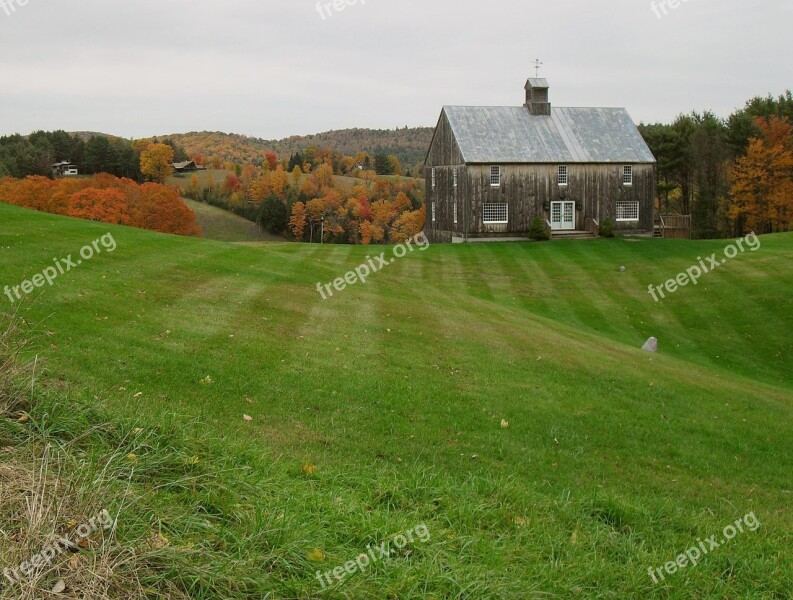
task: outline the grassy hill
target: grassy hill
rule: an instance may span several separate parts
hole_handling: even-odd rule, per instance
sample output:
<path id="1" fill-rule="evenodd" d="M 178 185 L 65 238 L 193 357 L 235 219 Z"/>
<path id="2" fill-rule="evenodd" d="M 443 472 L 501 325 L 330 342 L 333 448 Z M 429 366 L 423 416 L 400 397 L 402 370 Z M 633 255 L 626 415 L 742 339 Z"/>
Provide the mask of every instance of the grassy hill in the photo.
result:
<path id="1" fill-rule="evenodd" d="M 202 230 L 202 237 L 206 239 L 228 242 L 285 242 L 284 238 L 264 232 L 254 223 L 235 214 L 207 204 L 183 198 L 188 207 L 195 213 L 197 221 Z"/>
<path id="2" fill-rule="evenodd" d="M 105 499 L 132 523 L 156 529 L 170 541 L 166 549 L 148 550 L 146 585 L 175 597 L 282 598 L 786 598 L 792 581 L 793 368 L 793 235 L 764 236 L 761 251 L 743 255 L 656 305 L 646 287 L 669 279 L 726 244 L 718 241 L 627 240 L 431 247 L 398 260 L 369 279 L 323 302 L 315 288 L 366 261 L 373 248 L 280 244 L 253 248 L 110 227 L 119 247 L 71 270 L 20 308 L 26 321 L 47 332 L 40 350 L 56 395 L 144 431 L 168 431 L 176 441 L 121 446 L 120 461 L 132 452 L 147 510 L 122 502 L 128 481 L 120 475 Z M 18 283 L 109 231 L 108 226 L 0 207 L 0 285 Z M 421 524 L 431 534 L 324 592 L 316 577 Z M 751 512 L 762 525 L 713 550 L 700 561 L 656 585 L 647 574 Z M 211 485 L 160 484 L 175 471 L 168 459 L 181 446 L 215 476 Z M 638 350 L 650 335 L 661 340 L 658 355 Z M 48 427 L 62 440 L 68 428 L 57 420 Z M 41 409 L 31 421 L 51 423 L 50 411 Z M 104 454 L 87 448 L 85 462 Z M 9 433 L 27 427 L 12 421 Z M 118 535 L 133 536 L 131 524 Z"/>

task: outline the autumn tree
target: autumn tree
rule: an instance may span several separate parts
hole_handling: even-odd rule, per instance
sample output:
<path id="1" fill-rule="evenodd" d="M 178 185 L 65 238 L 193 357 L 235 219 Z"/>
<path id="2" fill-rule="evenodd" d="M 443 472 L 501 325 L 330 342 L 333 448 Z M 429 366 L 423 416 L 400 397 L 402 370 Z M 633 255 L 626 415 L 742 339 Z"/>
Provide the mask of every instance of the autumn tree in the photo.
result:
<path id="1" fill-rule="evenodd" d="M 793 215 L 793 139 L 791 126 L 777 117 L 766 121 L 760 119 L 757 123 L 763 135 L 750 140 L 746 155 L 737 161 L 730 171 L 732 204 L 729 215 L 741 223 L 743 232 L 752 231 L 759 233 L 784 232 L 789 229 Z"/>
<path id="2" fill-rule="evenodd" d="M 404 212 L 394 223 L 391 232 L 391 241 L 394 243 L 402 243 L 418 234 L 423 230 L 426 219 L 426 205 L 422 205 L 420 209 L 413 211 Z"/>
<path id="3" fill-rule="evenodd" d="M 280 164 L 276 169 L 270 173 L 270 183 L 273 193 L 283 198 L 289 184 L 289 176 Z"/>
<path id="4" fill-rule="evenodd" d="M 393 155 L 388 155 L 388 161 L 390 165 L 391 171 L 394 175 L 401 176 L 404 174 L 403 168 L 401 162 L 397 156 Z"/>
<path id="5" fill-rule="evenodd" d="M 306 208 L 305 204 L 301 202 L 296 202 L 292 208 L 292 213 L 289 222 L 290 229 L 297 240 L 302 240 L 304 236 L 306 224 L 307 224 Z"/>
<path id="6" fill-rule="evenodd" d="M 74 194 L 70 197 L 66 212 L 66 216 L 107 223 L 125 225 L 131 225 L 128 202 L 126 196 L 121 191 L 113 189 L 104 189 L 88 188 Z"/>
<path id="7" fill-rule="evenodd" d="M 265 164 L 270 171 L 274 171 L 278 164 L 278 158 L 275 152 L 264 152 Z"/>
<path id="8" fill-rule="evenodd" d="M 361 238 L 361 244 L 368 245 L 373 242 L 378 243 L 382 242 L 384 238 L 384 231 L 382 227 L 374 224 L 370 221 L 363 221 L 360 226 Z"/>
<path id="9" fill-rule="evenodd" d="M 140 153 L 140 171 L 147 180 L 157 183 L 163 183 L 173 172 L 173 164 L 174 153 L 173 149 L 170 145 L 164 144 L 150 144 Z"/>
<path id="10" fill-rule="evenodd" d="M 299 185 L 303 174 L 299 166 L 296 166 L 292 169 L 291 174 L 292 184 L 296 187 Z"/>

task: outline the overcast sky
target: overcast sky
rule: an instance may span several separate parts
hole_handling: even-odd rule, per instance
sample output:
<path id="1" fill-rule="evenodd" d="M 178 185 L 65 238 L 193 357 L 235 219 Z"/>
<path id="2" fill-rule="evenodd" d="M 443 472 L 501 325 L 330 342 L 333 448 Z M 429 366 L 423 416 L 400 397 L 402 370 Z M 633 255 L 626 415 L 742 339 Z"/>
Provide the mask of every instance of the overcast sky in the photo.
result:
<path id="1" fill-rule="evenodd" d="M 524 0 L 348 0 L 343 11 L 318 7 L 316 0 L 71 0 L 0 0 L 0 134 L 56 129 L 101 131 L 130 138 L 199 130 L 226 131 L 271 139 L 352 127 L 434 126 L 443 104 L 522 105 L 524 82 L 533 72 L 532 61 L 538 57 L 545 63 L 540 74 L 551 81 L 551 101 L 558 106 L 626 106 L 636 121 L 668 121 L 681 112 L 709 109 L 724 117 L 755 95 L 778 94 L 793 86 L 793 2 L 789 0 L 683 0 L 676 9 L 652 10 L 650 0 L 558 0 L 544 3 Z"/>

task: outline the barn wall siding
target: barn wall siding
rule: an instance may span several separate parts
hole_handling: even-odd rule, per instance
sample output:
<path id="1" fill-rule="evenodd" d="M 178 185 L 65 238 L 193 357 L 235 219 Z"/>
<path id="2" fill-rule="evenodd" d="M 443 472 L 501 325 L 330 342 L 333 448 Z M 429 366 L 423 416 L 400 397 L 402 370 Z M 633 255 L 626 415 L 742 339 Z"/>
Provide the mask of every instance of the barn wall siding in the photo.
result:
<path id="1" fill-rule="evenodd" d="M 448 125 L 443 117 L 429 154 L 426 171 L 428 214 L 426 232 L 432 242 L 446 243 L 453 237 L 525 236 L 534 218 L 539 215 L 544 219 L 550 219 L 550 211 L 546 209 L 550 202 L 562 199 L 576 201 L 582 209 L 576 211 L 576 229 L 586 230 L 592 218 L 602 223 L 606 218 L 611 219 L 618 234 L 645 234 L 653 231 L 655 187 L 655 166 L 650 164 L 633 165 L 633 186 L 622 185 L 622 164 L 568 164 L 569 185 L 561 188 L 557 183 L 557 165 L 544 164 L 524 165 L 501 165 L 502 178 L 500 187 L 490 187 L 490 165 L 464 165 Z M 486 203 L 507 203 L 509 212 L 509 224 L 484 224 L 482 205 Z M 639 222 L 616 222 L 616 204 L 618 200 L 639 200 Z M 458 224 L 453 223 L 453 204 L 458 204 Z M 453 171 L 458 170 L 458 187 L 453 186 Z M 432 189 L 431 176 L 433 165 L 435 169 L 436 185 Z M 435 222 L 431 217 L 431 205 L 435 202 Z M 445 160 L 461 162 L 435 162 Z"/>

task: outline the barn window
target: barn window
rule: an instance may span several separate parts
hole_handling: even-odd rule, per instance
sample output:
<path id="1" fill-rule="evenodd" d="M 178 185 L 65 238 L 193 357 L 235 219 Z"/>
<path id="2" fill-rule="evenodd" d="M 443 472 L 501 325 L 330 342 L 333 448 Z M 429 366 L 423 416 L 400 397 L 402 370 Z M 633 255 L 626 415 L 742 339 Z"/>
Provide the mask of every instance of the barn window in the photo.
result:
<path id="1" fill-rule="evenodd" d="M 431 168 L 431 188 L 434 190 L 436 186 L 436 172 L 435 168 Z"/>
<path id="2" fill-rule="evenodd" d="M 616 221 L 639 221 L 639 201 L 617 201 L 616 206 Z"/>
<path id="3" fill-rule="evenodd" d="M 501 166 L 490 166 L 490 179 L 491 187 L 499 187 L 501 184 Z"/>
<path id="4" fill-rule="evenodd" d="M 623 167 L 623 184 L 629 186 L 633 184 L 633 169 L 631 165 L 627 165 Z"/>
<path id="5" fill-rule="evenodd" d="M 453 172 L 453 187 L 458 187 L 458 170 L 455 168 Z"/>
<path id="6" fill-rule="evenodd" d="M 458 223 L 458 206 L 456 200 L 453 205 L 453 223 L 456 224 Z"/>
<path id="7" fill-rule="evenodd" d="M 431 218 L 432 222 L 436 222 L 436 203 L 432 201 L 431 208 Z"/>
<path id="8" fill-rule="evenodd" d="M 483 222 L 486 224 L 504 224 L 508 223 L 508 204 L 504 203 L 487 203 L 483 205 Z"/>
<path id="9" fill-rule="evenodd" d="M 567 186 L 569 178 L 568 177 L 568 166 L 564 165 L 560 165 L 558 168 L 558 186 Z"/>

